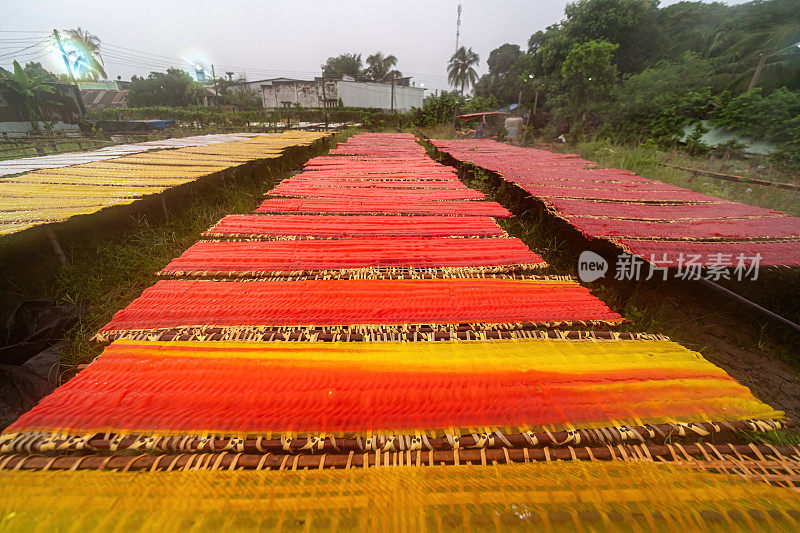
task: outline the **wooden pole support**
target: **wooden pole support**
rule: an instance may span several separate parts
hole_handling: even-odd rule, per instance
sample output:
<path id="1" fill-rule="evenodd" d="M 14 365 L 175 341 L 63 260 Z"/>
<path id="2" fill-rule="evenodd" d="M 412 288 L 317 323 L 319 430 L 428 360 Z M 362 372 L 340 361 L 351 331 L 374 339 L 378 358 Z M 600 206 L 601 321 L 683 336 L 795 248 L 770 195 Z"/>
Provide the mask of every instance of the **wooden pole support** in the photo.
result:
<path id="1" fill-rule="evenodd" d="M 161 202 L 161 205 L 165 220 L 167 222 L 170 220 L 169 211 L 168 211 L 164 195 L 162 194 L 160 198 Z"/>
<path id="2" fill-rule="evenodd" d="M 54 251 L 58 258 L 61 265 L 64 266 L 70 265 L 64 251 L 59 241 L 59 240 L 50 226 L 46 226 L 45 229 L 46 233 Z"/>

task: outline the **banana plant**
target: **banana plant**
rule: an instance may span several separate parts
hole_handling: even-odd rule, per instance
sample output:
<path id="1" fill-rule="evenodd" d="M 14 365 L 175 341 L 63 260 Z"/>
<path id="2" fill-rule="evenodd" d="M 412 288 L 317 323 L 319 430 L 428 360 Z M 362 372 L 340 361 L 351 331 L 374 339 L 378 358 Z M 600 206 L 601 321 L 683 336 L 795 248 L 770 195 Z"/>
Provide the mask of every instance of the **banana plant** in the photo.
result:
<path id="1" fill-rule="evenodd" d="M 13 73 L 0 67 L 0 89 L 10 94 L 11 98 L 20 101 L 25 108 L 34 131 L 39 132 L 40 104 L 41 100 L 47 100 L 49 96 L 55 94 L 55 88 L 45 75 L 30 77 L 16 60 L 13 63 Z"/>

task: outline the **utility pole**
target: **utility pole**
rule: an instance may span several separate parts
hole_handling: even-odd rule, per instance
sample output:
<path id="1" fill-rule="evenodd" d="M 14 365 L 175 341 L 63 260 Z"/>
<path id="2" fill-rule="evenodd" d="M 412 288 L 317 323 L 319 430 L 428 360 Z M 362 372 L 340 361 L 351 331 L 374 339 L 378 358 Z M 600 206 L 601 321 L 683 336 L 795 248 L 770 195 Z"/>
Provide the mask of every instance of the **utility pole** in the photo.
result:
<path id="1" fill-rule="evenodd" d="M 762 50 L 759 60 L 748 88 L 747 92 L 753 90 L 761 74 L 766 61 L 768 59 L 774 56 L 783 54 L 783 53 L 795 48 L 800 48 L 800 41 L 792 44 L 773 53 L 769 54 L 767 50 Z"/>
<path id="2" fill-rule="evenodd" d="M 53 34 L 63 59 L 68 73 L 71 79 L 76 86 L 77 82 L 76 80 L 65 51 L 61 40 L 60 35 L 57 29 L 53 29 Z"/>
<path id="3" fill-rule="evenodd" d="M 395 110 L 395 78 L 396 77 L 392 76 L 391 81 L 391 113 L 394 114 Z"/>
<path id="4" fill-rule="evenodd" d="M 82 113 L 86 111 L 80 90 L 66 54 L 58 30 L 54 28 L 53 34 L 70 77 L 76 90 L 77 102 Z"/>
<path id="5" fill-rule="evenodd" d="M 322 81 L 322 87 L 323 103 L 322 101 L 324 111 L 325 123 L 325 129 L 327 132 L 329 123 L 328 118 L 327 107 L 326 86 L 325 88 L 326 82 L 323 74 Z"/>
<path id="6" fill-rule="evenodd" d="M 212 77 L 215 93 L 215 98 L 217 110 L 219 113 L 220 109 L 220 95 L 217 86 L 217 81 L 215 75 L 215 69 L 213 64 L 211 65 L 212 69 Z"/>
<path id="7" fill-rule="evenodd" d="M 457 23 L 456 42 L 455 50 L 457 53 L 459 46 L 460 30 L 461 20 L 462 8 L 462 4 L 458 4 L 457 14 L 458 13 L 457 19 Z"/>
<path id="8" fill-rule="evenodd" d="M 768 58 L 767 51 L 761 51 L 759 61 L 757 65 L 747 91 L 748 92 L 752 91 L 754 88 L 762 71 L 767 58 Z"/>

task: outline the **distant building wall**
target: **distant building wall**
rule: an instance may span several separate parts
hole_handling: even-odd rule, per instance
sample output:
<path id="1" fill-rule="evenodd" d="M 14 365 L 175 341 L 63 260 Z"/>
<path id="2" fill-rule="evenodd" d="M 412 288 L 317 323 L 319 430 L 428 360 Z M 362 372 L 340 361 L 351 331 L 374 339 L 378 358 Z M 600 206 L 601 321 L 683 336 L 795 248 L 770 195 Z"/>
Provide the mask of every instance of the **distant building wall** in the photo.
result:
<path id="1" fill-rule="evenodd" d="M 309 108 L 332 107 L 338 105 L 338 96 L 336 82 L 332 80 L 324 80 L 318 77 L 313 80 L 299 80 L 283 78 L 250 82 L 246 84 L 250 89 L 255 91 L 261 95 L 262 103 L 265 109 L 271 109 L 298 106 Z"/>
<path id="2" fill-rule="evenodd" d="M 361 82 L 350 80 L 334 80 L 318 77 L 313 80 L 300 80 L 285 78 L 279 78 L 247 82 L 243 85 L 259 94 L 264 108 L 269 109 L 292 107 L 296 105 L 307 108 L 336 107 L 340 103 L 346 107 L 378 108 L 388 110 L 392 109 L 392 83 Z M 422 108 L 425 89 L 408 86 L 408 79 L 403 79 L 394 86 L 394 109 L 400 112 L 407 112 L 413 107 Z"/>
<path id="3" fill-rule="evenodd" d="M 337 85 L 339 96 L 344 107 L 378 108 L 387 110 L 392 109 L 392 84 L 349 81 L 338 81 Z M 420 88 L 399 86 L 395 85 L 394 90 L 394 109 L 399 112 L 407 112 L 413 107 L 421 108 L 423 104 L 424 89 Z"/>

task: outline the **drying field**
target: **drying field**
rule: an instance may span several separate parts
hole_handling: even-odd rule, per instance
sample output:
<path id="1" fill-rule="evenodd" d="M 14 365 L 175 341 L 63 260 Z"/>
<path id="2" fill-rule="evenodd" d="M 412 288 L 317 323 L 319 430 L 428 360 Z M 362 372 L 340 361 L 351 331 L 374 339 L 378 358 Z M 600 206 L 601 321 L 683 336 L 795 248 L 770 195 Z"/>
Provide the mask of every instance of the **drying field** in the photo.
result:
<path id="1" fill-rule="evenodd" d="M 547 263 L 523 242 L 506 234 L 495 221 L 511 213 L 461 182 L 453 169 L 433 161 L 410 134 L 358 134 L 270 190 L 254 213 L 227 215 L 158 273 L 161 278 L 99 330 L 95 339 L 106 347 L 98 358 L 0 435 L 0 515 L 8 528 L 182 528 L 447 530 L 454 529 L 757 529 L 796 530 L 800 521 L 800 448 L 755 444 L 741 435 L 761 435 L 795 425 L 714 364 L 656 332 L 617 332 L 624 318 L 572 278 L 546 275 Z M 552 176 L 561 170 L 598 184 L 591 199 L 621 205 L 660 206 L 650 216 L 665 217 L 664 197 L 679 198 L 688 206 L 719 206 L 720 202 L 619 174 L 590 176 L 574 159 L 556 157 L 535 165 L 499 151 L 451 149 L 460 157 L 485 157 L 531 178 L 542 195 L 570 189 Z M 792 238 L 792 218 L 733 207 L 755 246 Z M 782 237 L 752 228 L 752 220 L 786 218 Z M 725 239 L 711 239 L 698 228 L 696 233 L 712 246 L 724 246 Z M 238 148 L 218 155 L 220 163 L 242 153 Z"/>

